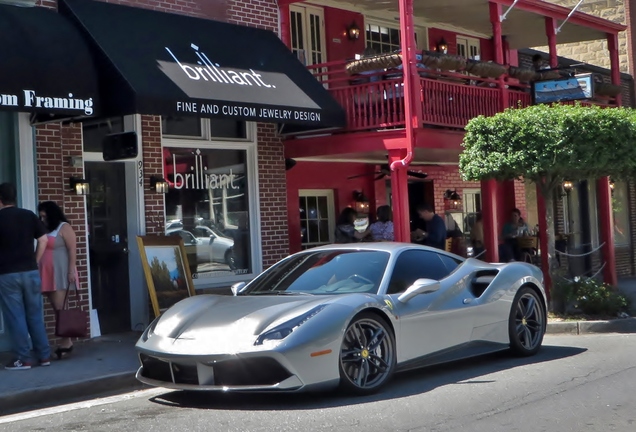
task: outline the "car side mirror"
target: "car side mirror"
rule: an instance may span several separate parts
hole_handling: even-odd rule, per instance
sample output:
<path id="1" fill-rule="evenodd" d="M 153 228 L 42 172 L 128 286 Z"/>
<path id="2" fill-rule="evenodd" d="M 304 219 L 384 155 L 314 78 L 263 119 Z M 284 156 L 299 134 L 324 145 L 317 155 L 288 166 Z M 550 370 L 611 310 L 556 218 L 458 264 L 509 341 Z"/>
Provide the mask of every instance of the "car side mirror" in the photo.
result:
<path id="1" fill-rule="evenodd" d="M 237 296 L 242 290 L 246 285 L 246 283 L 244 282 L 237 282 L 231 286 L 231 290 L 234 296 Z"/>
<path id="2" fill-rule="evenodd" d="M 427 294 L 435 292 L 439 290 L 440 286 L 440 282 L 436 280 L 422 278 L 417 280 L 403 293 L 398 297 L 398 301 L 405 303 L 414 297 L 421 294 Z"/>

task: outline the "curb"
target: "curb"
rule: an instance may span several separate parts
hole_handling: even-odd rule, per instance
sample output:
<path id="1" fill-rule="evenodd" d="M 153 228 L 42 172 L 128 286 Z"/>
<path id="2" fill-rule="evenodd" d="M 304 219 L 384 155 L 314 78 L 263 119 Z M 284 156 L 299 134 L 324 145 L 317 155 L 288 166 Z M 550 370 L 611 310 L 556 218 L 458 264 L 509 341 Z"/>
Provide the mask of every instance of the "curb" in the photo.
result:
<path id="1" fill-rule="evenodd" d="M 579 335 L 599 333 L 636 333 L 636 318 L 625 318 L 620 319 L 601 321 L 574 321 L 556 322 L 548 323 L 547 327 L 546 334 L 562 334 Z"/>
<path id="2" fill-rule="evenodd" d="M 1 416 L 27 411 L 33 408 L 43 408 L 58 405 L 62 403 L 71 403 L 78 399 L 101 395 L 111 392 L 129 391 L 142 388 L 145 386 L 135 378 L 135 371 L 117 373 L 87 380 L 78 381 L 26 390 L 7 395 L 0 396 Z"/>

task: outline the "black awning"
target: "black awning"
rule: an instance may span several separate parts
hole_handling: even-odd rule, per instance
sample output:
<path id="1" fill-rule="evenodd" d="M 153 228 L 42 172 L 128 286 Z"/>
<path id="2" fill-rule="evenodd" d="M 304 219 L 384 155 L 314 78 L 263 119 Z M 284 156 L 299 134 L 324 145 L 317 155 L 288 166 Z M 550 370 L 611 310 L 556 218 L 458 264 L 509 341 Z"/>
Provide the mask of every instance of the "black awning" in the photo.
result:
<path id="1" fill-rule="evenodd" d="M 90 51 L 81 32 L 68 20 L 53 10 L 40 7 L 24 7 L 0 5 L 0 110 L 37 113 L 42 120 L 90 116 L 95 115 L 97 110 L 98 89 L 96 69 Z"/>
<path id="2" fill-rule="evenodd" d="M 59 4 L 60 12 L 72 18 L 90 37 L 97 51 L 104 110 L 110 115 L 145 114 L 171 116 L 219 117 L 302 126 L 303 130 L 341 127 L 345 125 L 344 111 L 325 89 L 297 59 L 273 32 L 255 28 L 132 7 L 87 0 L 61 0 Z"/>

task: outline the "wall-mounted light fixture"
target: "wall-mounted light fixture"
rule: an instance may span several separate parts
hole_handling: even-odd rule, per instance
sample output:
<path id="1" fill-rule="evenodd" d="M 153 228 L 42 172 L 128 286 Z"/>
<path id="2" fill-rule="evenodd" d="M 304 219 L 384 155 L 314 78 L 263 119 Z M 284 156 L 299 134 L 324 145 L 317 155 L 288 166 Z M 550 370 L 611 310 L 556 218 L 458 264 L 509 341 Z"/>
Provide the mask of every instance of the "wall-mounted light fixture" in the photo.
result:
<path id="1" fill-rule="evenodd" d="M 610 189 L 613 191 L 615 187 L 615 183 L 614 181 L 610 179 L 609 184 Z"/>
<path id="2" fill-rule="evenodd" d="M 346 32 L 347 36 L 349 39 L 354 41 L 359 39 L 361 30 L 360 29 L 357 25 L 355 21 L 353 21 L 351 25 L 347 27 Z"/>
<path id="3" fill-rule="evenodd" d="M 70 189 L 78 195 L 85 196 L 89 194 L 90 190 L 89 183 L 85 179 L 74 177 L 69 177 L 69 183 Z"/>
<path id="4" fill-rule="evenodd" d="M 163 178 L 158 176 L 151 176 L 150 179 L 150 185 L 151 189 L 158 193 L 164 194 L 168 193 L 169 189 L 169 185 L 167 181 Z"/>
<path id="5" fill-rule="evenodd" d="M 369 211 L 369 202 L 366 196 L 362 192 L 358 191 L 353 191 L 354 204 L 354 208 L 357 213 L 367 214 Z"/>
<path id="6" fill-rule="evenodd" d="M 447 210 L 460 209 L 462 202 L 461 196 L 455 191 L 457 190 L 452 190 L 448 189 L 444 194 L 445 206 Z"/>
<path id="7" fill-rule="evenodd" d="M 567 180 L 565 180 L 562 185 L 565 192 L 570 192 L 573 188 L 573 184 L 571 181 Z"/>
<path id="8" fill-rule="evenodd" d="M 448 52 L 448 44 L 444 38 L 443 37 L 438 41 L 437 46 L 437 51 L 443 54 L 447 54 Z"/>

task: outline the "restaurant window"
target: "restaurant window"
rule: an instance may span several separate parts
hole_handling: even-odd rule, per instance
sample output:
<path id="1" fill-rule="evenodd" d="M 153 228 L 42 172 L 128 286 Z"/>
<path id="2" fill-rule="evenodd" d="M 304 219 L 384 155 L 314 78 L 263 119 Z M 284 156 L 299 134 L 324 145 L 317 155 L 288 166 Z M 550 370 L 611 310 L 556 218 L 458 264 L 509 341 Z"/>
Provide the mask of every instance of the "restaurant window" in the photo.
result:
<path id="1" fill-rule="evenodd" d="M 615 245 L 620 246 L 628 246 L 630 242 L 629 215 L 629 203 L 628 186 L 626 182 L 616 182 L 612 191 L 612 202 L 614 222 L 614 229 Z"/>
<path id="2" fill-rule="evenodd" d="M 334 199 L 332 190 L 299 190 L 299 202 L 301 233 L 301 247 L 303 250 L 318 246 L 332 243 L 335 229 Z"/>
<path id="3" fill-rule="evenodd" d="M 377 54 L 394 52 L 401 50 L 400 39 L 400 28 L 370 23 L 366 25 L 366 47 L 373 50 Z"/>
<path id="4" fill-rule="evenodd" d="M 463 189 L 463 222 L 458 224 L 459 226 L 463 226 L 463 230 L 464 234 L 469 235 L 474 224 L 478 213 L 481 212 L 481 189 Z"/>

